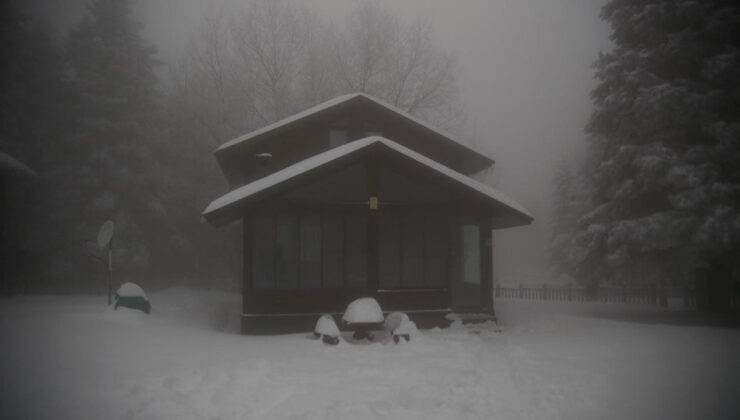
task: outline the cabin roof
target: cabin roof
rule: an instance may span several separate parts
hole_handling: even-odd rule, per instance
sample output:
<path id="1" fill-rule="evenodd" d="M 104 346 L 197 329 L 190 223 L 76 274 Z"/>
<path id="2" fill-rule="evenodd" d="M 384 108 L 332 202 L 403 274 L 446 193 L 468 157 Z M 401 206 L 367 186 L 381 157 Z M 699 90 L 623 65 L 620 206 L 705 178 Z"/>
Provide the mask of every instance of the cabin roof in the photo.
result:
<path id="1" fill-rule="evenodd" d="M 386 138 L 378 136 L 371 136 L 362 139 L 356 140 L 311 157 L 258 180 L 235 189 L 211 202 L 203 212 L 204 219 L 214 225 L 224 225 L 240 218 L 243 211 L 249 204 L 260 200 L 261 193 L 265 193 L 294 178 L 305 175 L 331 162 L 341 159 L 370 147 L 380 146 L 403 157 L 414 161 L 426 168 L 454 181 L 462 187 L 477 193 L 481 198 L 499 207 L 503 207 L 515 215 L 517 221 L 507 226 L 530 224 L 533 219 L 532 215 L 522 206 L 514 200 L 503 193 L 451 169 L 425 156 Z"/>
<path id="2" fill-rule="evenodd" d="M 5 172 L 11 172 L 20 174 L 28 176 L 36 176 L 35 172 L 24 163 L 7 154 L 0 151 L 0 173 Z"/>
<path id="3" fill-rule="evenodd" d="M 484 162 L 484 167 L 492 165 L 494 160 L 472 146 L 464 143 L 452 135 L 384 101 L 366 93 L 352 93 L 337 97 L 280 120 L 276 122 L 228 141 L 217 148 L 213 153 L 218 157 L 224 154 L 228 154 L 233 150 L 248 146 L 254 140 L 265 137 L 278 130 L 287 128 L 300 122 L 349 104 L 364 101 L 373 105 L 391 112 L 397 115 L 417 127 L 442 138 L 463 149 L 471 155 L 471 160 Z"/>

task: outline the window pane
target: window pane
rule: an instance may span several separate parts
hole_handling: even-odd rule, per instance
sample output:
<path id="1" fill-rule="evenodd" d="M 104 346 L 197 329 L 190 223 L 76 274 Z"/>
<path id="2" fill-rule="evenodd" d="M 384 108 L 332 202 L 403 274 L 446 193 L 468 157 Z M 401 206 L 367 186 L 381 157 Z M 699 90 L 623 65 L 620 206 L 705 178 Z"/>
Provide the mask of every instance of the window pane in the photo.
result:
<path id="1" fill-rule="evenodd" d="M 463 239 L 463 283 L 480 285 L 480 253 L 479 228 L 477 224 L 467 223 L 464 224 L 462 229 Z"/>
<path id="2" fill-rule="evenodd" d="M 298 243 L 298 219 L 294 216 L 278 216 L 276 223 L 276 286 L 279 288 L 296 288 L 298 285 L 298 258 L 299 254 Z"/>
<path id="3" fill-rule="evenodd" d="M 254 216 L 252 224 L 252 281 L 253 287 L 261 289 L 275 287 L 275 275 L 274 271 L 275 265 L 275 226 L 274 217 L 268 216 Z"/>
<path id="4" fill-rule="evenodd" d="M 379 268 L 378 272 L 379 278 L 379 284 L 381 288 L 396 288 L 400 286 L 400 216 L 392 214 L 381 214 L 378 221 L 379 225 L 378 237 L 379 255 Z"/>
<path id="5" fill-rule="evenodd" d="M 423 261 L 424 241 L 424 219 L 417 217 L 404 217 L 402 228 L 402 283 L 403 287 L 423 287 L 424 283 Z"/>
<path id="6" fill-rule="evenodd" d="M 367 216 L 362 216 L 353 215 L 346 218 L 347 234 L 346 255 L 347 272 L 346 287 L 355 288 L 366 287 L 367 283 Z"/>
<path id="7" fill-rule="evenodd" d="M 425 282 L 427 287 L 439 288 L 447 286 L 449 272 L 448 265 L 448 254 L 449 226 L 447 217 L 436 216 L 427 218 L 427 222 L 425 240 Z"/>
<path id="8" fill-rule="evenodd" d="M 323 262 L 322 267 L 323 287 L 328 288 L 341 288 L 344 284 L 344 217 L 337 215 L 324 215 L 323 220 L 322 233 L 321 237 L 322 243 L 322 252 Z"/>
<path id="9" fill-rule="evenodd" d="M 314 288 L 321 287 L 321 229 L 319 216 L 301 216 L 300 221 L 300 259 L 301 263 L 300 284 L 301 288 Z"/>

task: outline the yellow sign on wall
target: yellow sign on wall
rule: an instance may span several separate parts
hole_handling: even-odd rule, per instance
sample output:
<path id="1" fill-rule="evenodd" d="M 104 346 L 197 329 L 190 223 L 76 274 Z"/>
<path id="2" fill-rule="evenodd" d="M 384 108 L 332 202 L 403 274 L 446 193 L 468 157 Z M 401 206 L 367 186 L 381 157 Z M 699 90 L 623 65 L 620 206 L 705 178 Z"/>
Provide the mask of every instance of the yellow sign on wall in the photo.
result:
<path id="1" fill-rule="evenodd" d="M 369 208 L 372 210 L 377 210 L 378 206 L 378 201 L 377 197 L 370 197 L 369 202 Z"/>

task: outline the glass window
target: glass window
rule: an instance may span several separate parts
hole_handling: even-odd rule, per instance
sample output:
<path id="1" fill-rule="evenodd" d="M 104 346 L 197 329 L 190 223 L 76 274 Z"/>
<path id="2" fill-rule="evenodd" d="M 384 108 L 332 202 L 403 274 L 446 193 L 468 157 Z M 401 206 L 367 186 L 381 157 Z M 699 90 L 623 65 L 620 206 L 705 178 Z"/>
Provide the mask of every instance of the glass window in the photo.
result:
<path id="1" fill-rule="evenodd" d="M 275 266 L 276 282 L 276 287 L 281 288 L 297 288 L 298 284 L 298 259 L 299 255 L 298 242 L 298 218 L 294 216 L 278 216 L 276 222 L 276 262 Z"/>
<path id="2" fill-rule="evenodd" d="M 359 288 L 366 287 L 367 283 L 367 217 L 363 215 L 350 215 L 346 219 L 346 287 L 351 288 Z"/>
<path id="3" fill-rule="evenodd" d="M 424 267 L 423 263 L 424 253 L 424 219 L 419 217 L 404 217 L 402 228 L 402 287 L 424 287 Z"/>
<path id="4" fill-rule="evenodd" d="M 462 227 L 462 236 L 463 248 L 462 252 L 463 272 L 463 283 L 479 285 L 481 283 L 480 258 L 480 243 L 479 228 L 477 224 L 469 223 L 465 223 Z"/>
<path id="5" fill-rule="evenodd" d="M 321 287 L 321 220 L 319 216 L 312 215 L 310 216 L 301 216 L 300 221 L 300 284 L 301 288 L 316 288 Z"/>
<path id="6" fill-rule="evenodd" d="M 427 287 L 438 288 L 445 287 L 449 276 L 448 259 L 449 225 L 448 218 L 440 216 L 435 216 L 426 218 L 426 226 L 424 247 L 425 281 Z"/>
<path id="7" fill-rule="evenodd" d="M 322 282 L 324 288 L 340 288 L 344 286 L 344 225 L 344 218 L 339 215 L 324 215 L 322 218 L 322 233 L 321 237 L 322 247 L 321 253 L 323 258 L 322 269 Z"/>
<path id="8" fill-rule="evenodd" d="M 400 217 L 395 214 L 380 214 L 378 220 L 378 227 L 379 265 L 378 270 L 379 282 L 380 288 L 395 288 L 400 286 Z"/>
<path id="9" fill-rule="evenodd" d="M 253 287 L 262 289 L 275 287 L 275 219 L 271 216 L 256 216 L 253 218 L 252 231 L 252 281 Z"/>
<path id="10" fill-rule="evenodd" d="M 340 146 L 346 143 L 348 139 L 348 130 L 344 128 L 335 128 L 330 130 L 329 135 L 329 139 L 330 147 L 332 148 Z"/>

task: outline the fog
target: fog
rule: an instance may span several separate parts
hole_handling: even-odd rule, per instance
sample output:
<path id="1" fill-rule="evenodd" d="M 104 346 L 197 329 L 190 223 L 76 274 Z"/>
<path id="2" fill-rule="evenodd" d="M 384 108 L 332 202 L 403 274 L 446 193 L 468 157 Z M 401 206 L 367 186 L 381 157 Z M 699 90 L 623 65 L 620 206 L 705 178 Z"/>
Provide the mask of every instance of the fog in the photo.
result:
<path id="1" fill-rule="evenodd" d="M 608 27 L 598 16 L 602 1 L 570 0 L 478 1 L 452 2 L 441 0 L 380 1 L 407 23 L 420 18 L 430 21 L 434 29 L 435 40 L 442 49 L 453 52 L 459 61 L 461 96 L 467 119 L 462 137 L 496 160 L 494 178 L 488 181 L 526 206 L 535 215 L 535 222 L 530 226 L 495 233 L 495 278 L 502 283 L 541 283 L 547 280 L 546 245 L 549 238 L 551 180 L 558 161 L 572 157 L 583 148 L 583 129 L 591 109 L 589 94 L 594 85 L 592 64 L 599 52 L 609 50 Z M 150 0 L 137 3 L 136 15 L 144 25 L 144 35 L 158 48 L 161 59 L 170 65 L 177 60 L 189 38 L 193 36 L 208 6 L 207 2 L 188 0 Z M 56 23 L 59 28 L 66 28 L 77 22 L 85 10 L 85 2 L 34 0 L 28 4 L 35 14 Z M 329 20 L 339 20 L 354 6 L 354 1 L 320 0 L 305 4 Z M 239 1 L 218 0 L 213 2 L 216 9 L 237 10 Z M 160 70 L 165 77 L 169 67 Z"/>
<path id="2" fill-rule="evenodd" d="M 122 0 L 17 0 L 25 15 L 5 6 L 0 97 L 0 367 L 0 418 L 275 418 L 438 419 L 461 418 L 740 418 L 740 315 L 740 184 L 740 122 L 737 117 L 740 65 L 737 10 L 718 2 L 672 1 L 566 0 L 247 0 L 134 0 L 133 12 Z M 430 120 L 496 161 L 493 172 L 484 168 L 491 162 L 414 123 L 405 112 Z M 333 105 L 253 137 L 233 139 L 326 100 Z M 510 227 L 489 233 L 489 223 Z"/>

